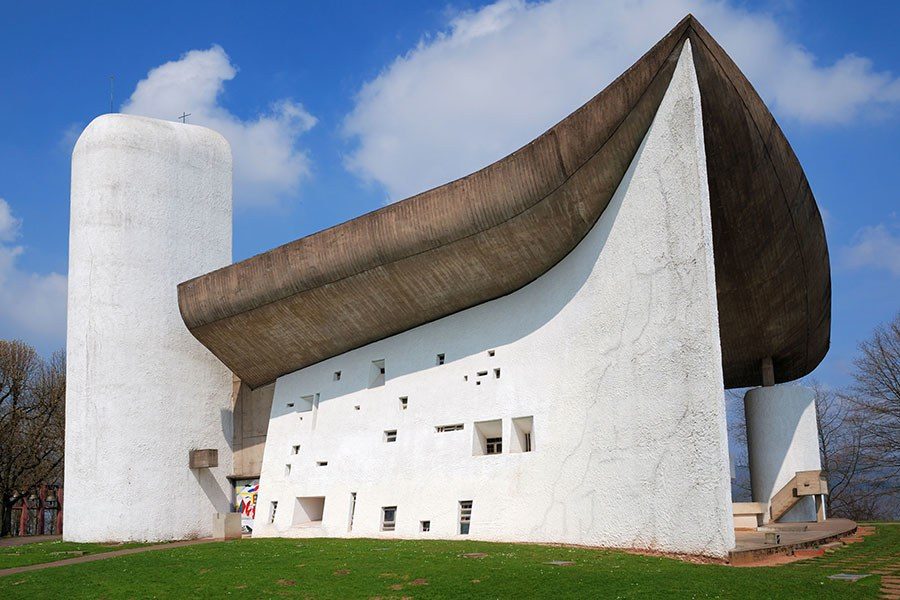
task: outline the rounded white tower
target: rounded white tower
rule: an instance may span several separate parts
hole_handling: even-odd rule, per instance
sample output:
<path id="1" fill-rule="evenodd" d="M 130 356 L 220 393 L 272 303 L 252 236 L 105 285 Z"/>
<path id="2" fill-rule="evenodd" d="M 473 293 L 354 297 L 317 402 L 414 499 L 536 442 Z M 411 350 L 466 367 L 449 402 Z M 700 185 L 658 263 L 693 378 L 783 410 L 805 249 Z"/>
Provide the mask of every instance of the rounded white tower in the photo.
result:
<path id="1" fill-rule="evenodd" d="M 811 389 L 796 384 L 783 384 L 772 386 L 754 388 L 747 392 L 744 399 L 749 465 L 753 501 L 767 503 L 800 471 L 821 470 L 817 421 L 815 409 L 815 395 Z M 813 496 L 802 497 L 780 520 L 784 522 L 817 521 L 817 505 Z"/>
<path id="2" fill-rule="evenodd" d="M 228 512 L 231 496 L 226 476 L 231 472 L 231 373 L 188 332 L 179 315 L 176 287 L 182 281 L 231 263 L 232 165 L 229 145 L 219 133 L 197 126 L 113 113 L 96 118 L 82 133 L 73 151 L 68 291 L 66 452 L 65 465 L 65 539 L 74 541 L 159 540 L 210 536 L 215 512 Z M 188 462 L 191 449 L 218 449 L 218 467 L 190 470 Z"/>

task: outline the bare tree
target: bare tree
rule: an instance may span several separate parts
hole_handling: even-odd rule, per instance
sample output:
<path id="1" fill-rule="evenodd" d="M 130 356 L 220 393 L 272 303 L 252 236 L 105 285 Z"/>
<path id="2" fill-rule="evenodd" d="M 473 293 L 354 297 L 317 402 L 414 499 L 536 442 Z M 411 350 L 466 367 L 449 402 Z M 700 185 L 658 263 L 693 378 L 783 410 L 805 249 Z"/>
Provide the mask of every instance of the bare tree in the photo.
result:
<path id="1" fill-rule="evenodd" d="M 43 483 L 56 483 L 62 480 L 65 408 L 65 355 L 60 351 L 47 360 L 43 360 L 32 347 L 20 341 L 0 341 L 0 535 L 8 535 L 11 528 L 11 507 L 23 494 Z"/>

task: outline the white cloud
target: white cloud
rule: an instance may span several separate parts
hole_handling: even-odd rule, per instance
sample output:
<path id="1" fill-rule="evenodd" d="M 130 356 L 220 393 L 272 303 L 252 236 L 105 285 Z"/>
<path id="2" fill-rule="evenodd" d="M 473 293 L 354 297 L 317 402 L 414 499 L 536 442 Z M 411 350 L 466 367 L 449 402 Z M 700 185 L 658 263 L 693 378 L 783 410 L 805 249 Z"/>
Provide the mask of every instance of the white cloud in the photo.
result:
<path id="1" fill-rule="evenodd" d="M 57 273 L 39 274 L 23 271 L 16 263 L 24 251 L 24 247 L 13 244 L 17 238 L 20 221 L 13 216 L 9 204 L 0 197 L 0 339 L 20 338 L 47 352 L 65 346 L 66 300 L 66 277 Z"/>
<path id="2" fill-rule="evenodd" d="M 900 103 L 900 81 L 888 72 L 877 72 L 869 60 L 850 54 L 829 65 L 822 65 L 769 16 L 750 12 L 731 3 L 714 0 L 554 0 L 542 3 L 519 0 L 501 0 L 480 10 L 460 13 L 451 20 L 447 30 L 427 37 L 361 88 L 355 106 L 344 122 L 344 132 L 358 144 L 347 158 L 347 167 L 365 179 L 382 184 L 393 201 L 471 172 L 523 145 L 594 95 L 645 52 L 689 11 L 695 14 L 737 62 L 779 116 L 809 123 L 838 123 L 851 121 L 863 112 L 894 110 Z"/>
<path id="3" fill-rule="evenodd" d="M 296 192 L 302 180 L 310 175 L 310 161 L 306 152 L 297 145 L 299 137 L 314 126 L 317 120 L 298 103 L 288 99 L 273 101 L 267 113 L 243 121 L 218 103 L 225 84 L 236 76 L 237 70 L 223 49 L 216 45 L 207 50 L 191 50 L 175 61 L 169 62 L 150 70 L 146 78 L 140 81 L 129 99 L 122 107 L 122 112 L 175 121 L 184 112 L 190 113 L 187 122 L 208 127 L 222 133 L 231 144 L 234 161 L 235 202 L 245 204 L 270 204 Z"/>
<path id="4" fill-rule="evenodd" d="M 887 271 L 896 277 L 900 277 L 900 234 L 893 234 L 884 224 L 862 228 L 856 233 L 852 244 L 841 249 L 840 256 L 841 266 L 850 269 L 858 269 L 867 268 Z"/>

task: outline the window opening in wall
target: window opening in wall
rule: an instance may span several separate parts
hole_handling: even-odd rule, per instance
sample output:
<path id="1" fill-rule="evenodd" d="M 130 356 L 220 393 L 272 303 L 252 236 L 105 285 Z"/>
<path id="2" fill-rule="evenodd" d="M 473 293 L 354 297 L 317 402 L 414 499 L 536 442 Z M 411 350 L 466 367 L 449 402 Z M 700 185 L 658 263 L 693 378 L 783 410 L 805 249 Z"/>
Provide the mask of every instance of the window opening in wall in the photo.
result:
<path id="1" fill-rule="evenodd" d="M 495 368 L 494 371 L 494 377 L 495 379 L 499 379 L 500 377 L 500 368 Z"/>
<path id="2" fill-rule="evenodd" d="M 354 408 L 354 410 L 359 411 L 361 407 L 359 406 L 361 405 L 355 405 Z"/>
<path id="3" fill-rule="evenodd" d="M 408 407 L 408 397 L 400 397 L 399 400 L 400 409 L 405 411 Z"/>
<path id="4" fill-rule="evenodd" d="M 286 477 L 290 475 L 292 465 L 290 464 L 285 464 L 284 472 L 284 476 Z"/>
<path id="5" fill-rule="evenodd" d="M 468 376 L 466 375 L 464 375 L 464 381 L 468 381 Z"/>
<path id="6" fill-rule="evenodd" d="M 512 419 L 512 435 L 510 451 L 514 453 L 523 452 L 531 452 L 533 449 L 533 416 L 526 416 Z"/>
<path id="7" fill-rule="evenodd" d="M 459 501 L 459 534 L 464 535 L 469 534 L 473 501 Z"/>
<path id="8" fill-rule="evenodd" d="M 319 467 L 324 467 L 328 465 L 328 462 L 326 461 L 317 461 L 316 465 Z"/>
<path id="9" fill-rule="evenodd" d="M 350 509 L 348 527 L 348 531 L 352 531 L 355 512 L 356 500 L 357 492 L 351 492 L 350 497 L 351 495 L 350 502 Z"/>
<path id="10" fill-rule="evenodd" d="M 452 424 L 450 425 L 436 426 L 436 432 L 439 433 L 456 431 L 463 430 L 464 426 L 463 424 Z"/>
<path id="11" fill-rule="evenodd" d="M 489 350 L 488 352 L 488 356 L 490 357 L 494 357 L 495 355 L 495 350 Z"/>
<path id="12" fill-rule="evenodd" d="M 292 402 L 286 404 L 287 408 L 292 408 L 296 405 Z"/>
<path id="13" fill-rule="evenodd" d="M 309 395 L 301 396 L 299 405 L 297 410 L 302 413 L 312 411 L 314 407 L 316 394 Z"/>
<path id="14" fill-rule="evenodd" d="M 481 381 L 479 380 L 480 381 L 476 381 L 476 385 L 481 385 Z"/>
<path id="15" fill-rule="evenodd" d="M 478 371 L 477 374 L 478 377 L 482 377 L 487 375 L 489 373 L 486 371 Z"/>
<path id="16" fill-rule="evenodd" d="M 397 436 L 397 430 L 384 430 L 384 442 L 390 443 L 392 442 L 396 442 Z"/>
<path id="17" fill-rule="evenodd" d="M 476 422 L 474 423 L 473 444 L 473 455 L 493 455 L 502 453 L 502 420 L 496 418 L 495 420 Z"/>
<path id="18" fill-rule="evenodd" d="M 341 372 L 340 370 L 333 372 L 333 381 L 340 381 L 341 379 Z"/>
<path id="19" fill-rule="evenodd" d="M 387 507 L 382 507 L 381 531 L 393 531 L 395 530 L 397 506 L 389 506 Z"/>
<path id="20" fill-rule="evenodd" d="M 298 454 L 300 449 L 300 445 L 299 444 L 297 445 L 293 445 L 291 449 L 291 454 L 296 455 Z"/>
<path id="21" fill-rule="evenodd" d="M 384 385 L 385 381 L 385 363 L 384 359 L 372 361 L 372 365 L 370 373 L 370 382 L 369 387 L 376 387 Z"/>
<path id="22" fill-rule="evenodd" d="M 311 526 L 320 525 L 323 520 L 325 497 L 296 497 L 292 522 L 292 526 Z"/>
<path id="23" fill-rule="evenodd" d="M 273 501 L 270 503 L 270 507 L 269 524 L 274 523 L 278 505 L 278 501 Z"/>
<path id="24" fill-rule="evenodd" d="M 445 354 L 441 353 L 436 355 L 436 365 L 441 365 L 445 364 Z"/>
<path id="25" fill-rule="evenodd" d="M 430 530 L 430 520 L 422 520 L 424 521 L 420 521 L 420 531 L 423 532 L 429 532 Z"/>

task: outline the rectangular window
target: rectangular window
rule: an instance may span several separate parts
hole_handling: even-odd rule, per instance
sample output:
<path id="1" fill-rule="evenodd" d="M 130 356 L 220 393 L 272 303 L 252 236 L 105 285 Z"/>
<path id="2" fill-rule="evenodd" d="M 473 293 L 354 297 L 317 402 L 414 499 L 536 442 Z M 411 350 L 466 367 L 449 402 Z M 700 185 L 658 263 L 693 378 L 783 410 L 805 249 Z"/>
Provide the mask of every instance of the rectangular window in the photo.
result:
<path id="1" fill-rule="evenodd" d="M 326 461 L 317 461 L 316 465 L 319 467 L 324 467 L 328 465 L 328 462 Z"/>
<path id="2" fill-rule="evenodd" d="M 428 520 L 422 520 L 424 521 L 420 521 L 420 531 L 423 532 L 429 532 L 430 530 L 430 521 Z"/>
<path id="3" fill-rule="evenodd" d="M 340 381 L 341 379 L 341 371 L 335 371 L 333 374 L 333 381 Z"/>
<path id="4" fill-rule="evenodd" d="M 292 408 L 296 405 L 292 402 L 291 403 L 287 403 L 286 406 L 288 408 Z"/>
<path id="5" fill-rule="evenodd" d="M 296 497 L 292 522 L 292 526 L 308 526 L 321 525 L 323 518 L 324 511 L 325 497 Z"/>
<path id="6" fill-rule="evenodd" d="M 272 501 L 270 504 L 270 509 L 269 524 L 274 523 L 274 522 L 276 515 L 278 505 L 278 501 Z"/>
<path id="7" fill-rule="evenodd" d="M 293 455 L 297 455 L 298 454 L 300 449 L 300 445 L 293 445 L 291 450 L 291 454 Z"/>
<path id="8" fill-rule="evenodd" d="M 284 476 L 287 477 L 290 475 L 291 471 L 291 464 L 285 464 L 284 472 Z"/>
<path id="9" fill-rule="evenodd" d="M 435 430 L 438 433 L 457 431 L 463 430 L 464 426 L 463 424 L 452 424 L 450 425 L 436 426 Z"/>
<path id="10" fill-rule="evenodd" d="M 385 382 L 385 363 L 384 359 L 372 361 L 372 364 L 370 374 L 370 381 L 369 388 L 383 386 Z"/>
<path id="11" fill-rule="evenodd" d="M 436 365 L 441 365 L 445 364 L 445 354 L 441 353 L 436 355 Z"/>
<path id="12" fill-rule="evenodd" d="M 357 493 L 355 492 L 351 492 L 349 520 L 348 527 L 348 531 L 352 531 L 355 512 L 356 501 Z"/>
<path id="13" fill-rule="evenodd" d="M 400 397 L 399 400 L 400 409 L 405 411 L 408 407 L 408 397 Z"/>
<path id="14" fill-rule="evenodd" d="M 389 443 L 396 442 L 397 436 L 397 430 L 384 430 L 384 442 Z"/>
<path id="15" fill-rule="evenodd" d="M 502 453 L 502 419 L 495 419 L 495 420 L 475 422 L 473 436 L 473 455 L 497 455 Z"/>
<path id="16" fill-rule="evenodd" d="M 397 506 L 390 506 L 388 507 L 382 507 L 382 512 L 381 531 L 395 531 Z"/>
<path id="17" fill-rule="evenodd" d="M 459 534 L 464 535 L 469 534 L 473 501 L 459 501 Z"/>
<path id="18" fill-rule="evenodd" d="M 533 436 L 533 416 L 526 416 L 512 419 L 513 433 L 510 443 L 511 447 L 510 449 L 511 453 L 530 452 L 534 449 Z"/>
<path id="19" fill-rule="evenodd" d="M 500 377 L 500 368 L 495 368 L 494 371 L 494 377 L 495 379 L 499 379 Z"/>
<path id="20" fill-rule="evenodd" d="M 495 355 L 495 349 L 494 351 L 493 349 L 488 351 L 488 356 L 490 357 L 494 357 Z"/>

